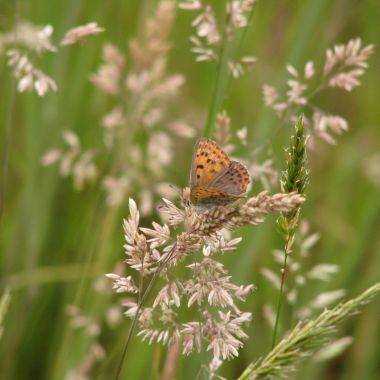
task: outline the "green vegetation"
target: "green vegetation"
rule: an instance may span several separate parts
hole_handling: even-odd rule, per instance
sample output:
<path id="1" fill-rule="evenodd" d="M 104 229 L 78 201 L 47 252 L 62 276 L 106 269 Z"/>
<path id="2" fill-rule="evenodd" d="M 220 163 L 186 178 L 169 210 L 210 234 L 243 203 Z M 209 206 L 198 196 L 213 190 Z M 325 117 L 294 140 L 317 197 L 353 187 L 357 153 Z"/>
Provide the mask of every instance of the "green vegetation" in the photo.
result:
<path id="1" fill-rule="evenodd" d="M 103 275 L 117 270 L 116 265 L 126 258 L 124 252 L 123 219 L 129 216 L 128 197 L 134 198 L 141 213 L 140 226 L 151 228 L 152 222 L 161 220 L 156 207 L 162 195 L 175 194 L 172 200 L 179 206 L 179 194 L 164 184 L 171 183 L 180 188 L 188 186 L 192 150 L 197 137 L 204 135 L 213 136 L 212 129 L 217 127 L 219 113 L 226 110 L 230 119 L 231 142 L 236 148 L 231 155 L 248 160 L 248 168 L 255 178 L 249 196 L 260 193 L 267 182 L 270 194 L 281 192 L 279 176 L 272 178 L 286 169 L 286 152 L 296 121 L 289 118 L 303 114 L 310 120 L 313 111 L 321 110 L 348 120 L 349 130 L 334 135 L 335 145 L 316 137 L 307 152 L 308 186 L 288 264 L 289 269 L 302 264 L 285 278 L 285 296 L 297 288 L 297 299 L 282 303 L 276 342 L 281 342 L 289 331 L 295 334 L 305 328 L 303 323 L 296 328 L 299 319 L 317 321 L 325 306 L 339 311 L 337 304 L 358 297 L 359 307 L 370 293 L 361 294 L 380 279 L 380 162 L 379 51 L 380 39 L 379 28 L 380 4 L 377 0 L 332 2 L 327 0 L 281 1 L 258 1 L 248 18 L 248 28 L 233 31 L 226 45 L 216 45 L 215 52 L 224 56 L 218 72 L 218 62 L 196 62 L 188 37 L 196 34 L 191 24 L 198 12 L 177 9 L 167 18 L 169 10 L 165 8 L 152 31 L 147 28 L 147 19 L 152 18 L 159 1 L 80 1 L 15 0 L 0 2 L 0 169 L 0 279 L 2 300 L 0 304 L 0 379 L 76 379 L 75 371 L 91 379 L 111 379 L 115 375 L 131 320 L 121 315 L 123 295 L 111 293 L 112 282 Z M 280 277 L 280 268 L 273 258 L 272 250 L 285 248 L 274 217 L 270 216 L 259 226 L 243 226 L 232 234 L 243 238 L 236 251 L 224 254 L 221 260 L 235 284 L 255 284 L 257 291 L 249 296 L 240 309 L 253 313 L 253 320 L 245 330 L 248 336 L 238 357 L 223 364 L 217 373 L 228 379 L 238 378 L 248 367 L 269 372 L 267 365 L 273 337 L 273 316 L 268 305 L 276 306 L 280 291 L 261 272 L 264 267 Z M 311 94 L 309 107 L 298 106 L 279 117 L 263 103 L 262 86 L 268 84 L 286 94 L 289 75 L 285 65 L 290 64 L 302 74 L 306 61 L 314 60 L 316 71 L 309 89 L 318 88 L 327 49 L 360 37 L 363 46 L 376 45 L 359 85 L 351 91 L 333 88 Z M 296 364 L 298 371 L 290 378 L 314 380 L 318 379 L 373 380 L 380 378 L 378 359 L 380 349 L 379 298 L 375 299 L 353 318 L 341 320 L 330 340 L 353 336 L 353 342 L 330 360 L 316 362 L 313 357 Z M 14 46 L 3 39 L 19 20 L 42 26 L 50 24 L 55 28 L 51 40 L 58 50 L 41 54 L 26 49 L 33 64 L 56 81 L 58 90 L 40 97 L 34 92 L 17 92 L 6 52 Z M 208 378 L 205 368 L 213 355 L 204 352 L 187 356 L 172 352 L 160 344 L 149 344 L 134 335 L 120 379 L 158 379 L 171 375 L 169 356 L 174 361 L 177 379 L 187 380 Z M 115 94 L 100 89 L 90 79 L 104 62 L 102 49 L 105 43 L 115 44 L 126 61 L 119 64 L 122 71 L 121 86 Z M 76 44 L 65 46 L 58 45 L 68 29 L 95 21 L 104 31 Z M 258 60 L 239 78 L 232 78 L 227 60 L 253 54 Z M 113 109 L 122 110 L 116 136 L 102 118 Z M 225 1 L 210 1 L 221 28 L 229 18 L 225 16 Z M 58 162 L 46 167 L 40 162 L 53 147 L 61 150 Z M 69 176 L 61 176 L 63 158 L 76 155 Z M 255 164 L 261 168 L 267 160 L 272 160 L 263 182 L 253 170 Z M 114 206 L 104 191 L 115 188 L 124 190 L 114 195 Z M 237 136 L 237 130 L 247 127 L 246 145 Z M 144 70 L 154 74 L 140 91 Z M 190 318 L 197 310 L 184 308 L 181 312 Z M 75 135 L 66 132 L 64 142 L 61 134 L 69 128 Z M 321 269 L 312 271 L 319 264 L 327 264 Z M 111 63 L 118 62 L 111 51 Z M 304 123 L 305 135 L 311 126 Z M 175 275 L 184 276 L 183 267 Z"/>

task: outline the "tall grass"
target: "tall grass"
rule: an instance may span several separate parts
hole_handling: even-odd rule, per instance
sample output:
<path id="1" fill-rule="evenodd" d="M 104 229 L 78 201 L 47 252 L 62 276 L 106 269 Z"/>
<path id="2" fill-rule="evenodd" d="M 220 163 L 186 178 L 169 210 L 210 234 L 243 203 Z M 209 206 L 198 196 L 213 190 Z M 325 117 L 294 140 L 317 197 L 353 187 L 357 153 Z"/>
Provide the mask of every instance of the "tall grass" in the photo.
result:
<path id="1" fill-rule="evenodd" d="M 1 158 L 9 155 L 8 171 L 1 185 L 5 195 L 0 201 L 3 210 L 0 235 L 1 286 L 10 290 L 9 306 L 1 311 L 0 377 L 6 379 L 63 379 L 79 368 L 92 348 L 99 343 L 105 348 L 106 355 L 91 367 L 90 378 L 109 378 L 115 371 L 130 322 L 124 317 L 116 328 L 107 322 L 106 313 L 121 301 L 109 292 L 110 284 L 100 281 L 123 256 L 122 218 L 127 216 L 127 198 L 140 196 L 143 186 L 136 186 L 117 209 L 106 207 L 100 179 L 79 193 L 74 191 L 70 179 L 62 179 L 55 167 L 41 167 L 41 158 L 52 146 L 62 146 L 61 132 L 68 127 L 78 134 L 84 147 L 102 150 L 101 118 L 113 104 L 113 100 L 97 90 L 88 79 L 100 64 L 102 44 L 108 41 L 115 43 L 126 56 L 128 69 L 132 64 L 127 39 L 140 36 L 158 1 L 150 0 L 135 2 L 77 2 L 36 0 L 32 3 L 19 0 L 19 18 L 39 25 L 52 24 L 55 30 L 53 40 L 56 44 L 68 28 L 94 21 L 106 29 L 104 33 L 90 38 L 83 44 L 61 49 L 55 54 L 43 55 L 34 62 L 56 80 L 59 91 L 40 99 L 35 93 L 16 93 L 13 114 L 10 110 L 13 80 L 0 42 L 0 81 L 3 102 L 0 107 Z M 223 44 L 225 57 L 218 75 L 216 63 L 195 63 L 188 41 L 193 14 L 178 10 L 170 38 L 169 71 L 183 73 L 187 80 L 177 107 L 170 108 L 169 116 L 173 119 L 187 116 L 197 133 L 211 136 L 217 113 L 226 109 L 232 120 L 233 143 L 237 146 L 236 130 L 244 126 L 248 128 L 247 144 L 234 152 L 246 158 L 253 150 L 270 139 L 258 160 L 273 158 L 276 171 L 284 168 L 284 150 L 292 132 L 290 122 L 273 134 L 279 123 L 272 111 L 262 105 L 261 86 L 266 83 L 281 86 L 287 76 L 285 69 L 287 63 L 300 68 L 310 58 L 322 64 L 325 48 L 358 36 L 367 44 L 379 45 L 378 21 L 380 6 L 377 2 L 336 2 L 307 0 L 303 2 L 258 1 L 244 36 L 239 31 L 228 44 Z M 309 282 L 302 290 L 300 303 L 332 289 L 346 289 L 346 299 L 354 297 L 379 280 L 379 210 L 378 181 L 366 173 L 366 159 L 379 151 L 380 110 L 377 104 L 379 53 L 375 51 L 361 87 L 348 94 L 335 90 L 317 98 L 319 106 L 342 115 L 349 121 L 350 130 L 338 137 L 336 147 L 319 142 L 309 154 L 310 182 L 302 215 L 321 236 L 308 257 L 308 266 L 323 262 L 338 264 L 339 270 L 329 282 Z M 247 331 L 249 338 L 237 359 L 225 362 L 219 373 L 227 378 L 238 378 L 251 362 L 271 352 L 272 329 L 263 316 L 263 305 L 276 302 L 278 293 L 259 272 L 264 267 L 277 270 L 270 251 L 282 244 L 272 217 L 257 228 L 241 227 L 237 234 L 243 238 L 238 251 L 223 257 L 223 263 L 236 283 L 254 283 L 259 290 L 247 300 L 244 309 L 253 312 L 254 319 Z M 378 365 L 379 337 L 378 318 L 379 304 L 376 300 L 358 315 L 338 328 L 337 336 L 353 335 L 354 343 L 331 361 L 316 364 L 309 360 L 299 366 L 294 378 L 318 379 L 327 377 L 371 380 L 380 377 Z M 129 365 L 123 375 L 127 379 L 159 378 L 166 363 L 167 350 L 158 344 L 149 346 L 135 337 L 128 352 Z M 172 163 L 163 172 L 163 179 L 180 187 L 187 185 L 194 136 L 191 140 L 178 140 L 174 146 Z M 237 80 L 231 79 L 225 61 L 238 54 L 253 54 L 259 58 L 253 69 Z M 194 379 L 204 363 L 200 356 L 180 357 L 177 364 L 177 379 Z M 75 329 L 69 324 L 82 319 L 67 315 L 67 305 L 75 305 L 100 328 L 101 335 L 87 334 L 86 327 Z M 119 140 L 116 166 L 124 166 L 124 151 L 130 145 L 147 146 L 150 135 L 137 128 L 128 143 Z M 3 2 L 0 6 L 0 35 L 12 30 L 16 12 L 15 2 Z M 290 309 L 284 306 L 279 331 L 291 330 Z M 148 226 L 159 217 L 154 207 L 152 213 L 142 217 L 141 225 Z M 224 2 L 211 2 L 218 17 L 223 20 Z M 109 168 L 109 161 L 101 161 L 100 178 Z M 7 137 L 7 119 L 13 117 L 11 138 Z M 263 186 L 255 180 L 251 193 L 258 194 Z M 192 315 L 190 311 L 184 311 L 184 317 Z"/>

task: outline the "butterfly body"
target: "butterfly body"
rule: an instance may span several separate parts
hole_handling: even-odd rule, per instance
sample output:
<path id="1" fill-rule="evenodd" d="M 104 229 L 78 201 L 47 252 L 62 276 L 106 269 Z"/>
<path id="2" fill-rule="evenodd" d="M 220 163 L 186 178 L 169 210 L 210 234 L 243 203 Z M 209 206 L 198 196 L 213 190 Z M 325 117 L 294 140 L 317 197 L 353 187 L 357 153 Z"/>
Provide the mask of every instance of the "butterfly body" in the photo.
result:
<path id="1" fill-rule="evenodd" d="M 248 171 L 240 162 L 231 160 L 228 156 L 216 143 L 209 139 L 205 138 L 200 138 L 195 145 L 191 170 L 190 187 L 190 202 L 199 210 L 203 210 L 218 205 L 225 205 L 233 202 L 240 198 L 245 193 L 250 182 L 250 177 Z"/>

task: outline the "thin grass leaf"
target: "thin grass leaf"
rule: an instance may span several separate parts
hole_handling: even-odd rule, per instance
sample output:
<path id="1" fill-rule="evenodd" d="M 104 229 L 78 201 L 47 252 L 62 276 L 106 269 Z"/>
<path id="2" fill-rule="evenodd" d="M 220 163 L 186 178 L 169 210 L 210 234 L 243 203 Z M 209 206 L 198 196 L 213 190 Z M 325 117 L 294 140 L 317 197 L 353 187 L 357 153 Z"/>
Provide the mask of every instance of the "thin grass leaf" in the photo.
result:
<path id="1" fill-rule="evenodd" d="M 308 357 L 319 348 L 325 345 L 336 328 L 339 323 L 358 313 L 363 306 L 371 301 L 380 291 L 380 283 L 377 283 L 365 291 L 359 296 L 344 303 L 339 304 L 332 309 L 323 311 L 318 317 L 308 322 L 301 322 L 290 332 L 288 336 L 281 341 L 274 348 L 267 356 L 249 365 L 238 380 L 254 379 L 287 378 L 299 368 L 299 361 Z"/>

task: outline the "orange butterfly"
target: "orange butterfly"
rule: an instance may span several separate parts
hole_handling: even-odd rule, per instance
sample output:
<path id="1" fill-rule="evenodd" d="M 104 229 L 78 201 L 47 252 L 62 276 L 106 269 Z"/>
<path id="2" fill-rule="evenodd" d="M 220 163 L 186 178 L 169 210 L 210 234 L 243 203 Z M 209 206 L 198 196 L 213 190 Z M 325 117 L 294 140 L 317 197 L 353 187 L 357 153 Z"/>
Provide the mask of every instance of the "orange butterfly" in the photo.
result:
<path id="1" fill-rule="evenodd" d="M 207 138 L 200 138 L 195 145 L 192 162 L 190 182 L 190 201 L 199 211 L 218 205 L 226 205 L 240 198 L 243 193 L 245 193 L 250 182 L 250 176 L 246 168 L 239 162 L 230 160 L 227 154 L 214 142 Z"/>

